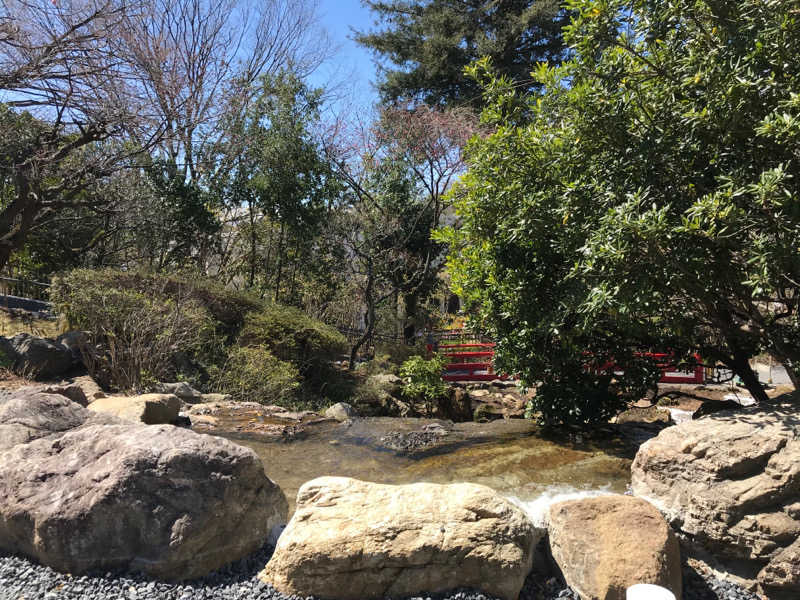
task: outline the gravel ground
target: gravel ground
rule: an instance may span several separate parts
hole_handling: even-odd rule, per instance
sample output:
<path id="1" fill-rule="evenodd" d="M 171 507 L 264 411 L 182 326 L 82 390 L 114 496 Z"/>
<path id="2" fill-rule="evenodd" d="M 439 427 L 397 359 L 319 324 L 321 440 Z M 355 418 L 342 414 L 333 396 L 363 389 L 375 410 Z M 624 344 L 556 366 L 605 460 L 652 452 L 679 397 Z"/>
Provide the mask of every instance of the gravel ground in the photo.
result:
<path id="1" fill-rule="evenodd" d="M 76 577 L 59 573 L 18 556 L 0 556 L 0 600 L 270 600 L 304 600 L 295 596 L 284 596 L 257 579 L 257 575 L 269 559 L 272 548 L 265 548 L 258 552 L 202 579 L 176 584 L 158 582 L 137 574 L 123 573 L 109 573 Z M 730 583 L 704 577 L 685 565 L 683 600 L 758 600 L 757 596 Z M 542 582 L 540 578 L 528 577 L 519 600 L 579 600 L 577 594 L 565 586 L 562 579 L 554 577 Z M 409 600 L 493 600 L 480 592 L 462 590 L 451 593 Z"/>

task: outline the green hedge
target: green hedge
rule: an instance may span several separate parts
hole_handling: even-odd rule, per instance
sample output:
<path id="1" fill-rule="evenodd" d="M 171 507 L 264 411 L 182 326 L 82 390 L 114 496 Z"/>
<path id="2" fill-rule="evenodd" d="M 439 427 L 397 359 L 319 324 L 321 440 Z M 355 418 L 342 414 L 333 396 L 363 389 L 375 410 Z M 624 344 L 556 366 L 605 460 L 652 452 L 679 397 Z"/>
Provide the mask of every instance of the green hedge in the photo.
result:
<path id="1" fill-rule="evenodd" d="M 87 369 L 104 387 L 122 390 L 143 391 L 158 381 L 170 381 L 183 376 L 182 365 L 211 356 L 222 345 L 217 340 L 217 323 L 208 310 L 187 287 L 184 292 L 176 289 L 170 295 L 164 292 L 167 282 L 154 279 L 140 280 L 136 286 L 119 285 L 109 271 L 78 270 L 55 280 L 50 295 L 57 310 L 66 317 L 71 327 L 88 332 L 88 341 L 81 349 Z"/>
<path id="2" fill-rule="evenodd" d="M 297 406 L 296 392 L 300 384 L 300 375 L 294 364 L 278 359 L 268 350 L 262 347 L 232 347 L 223 368 L 217 370 L 213 379 L 213 388 L 217 391 L 231 395 L 234 400 L 249 401 L 295 407 Z"/>
<path id="3" fill-rule="evenodd" d="M 308 316 L 302 310 L 278 304 L 269 304 L 263 310 L 247 314 L 238 342 L 240 346 L 265 346 L 279 359 L 293 363 L 303 375 L 313 375 L 315 370 L 325 367 L 330 360 L 347 351 L 347 339 L 334 328 Z"/>
<path id="4" fill-rule="evenodd" d="M 166 275 L 140 271 L 129 272 L 110 269 L 93 270 L 87 269 L 78 269 L 55 278 L 53 288 L 53 301 L 60 312 L 75 326 L 86 316 L 82 306 L 74 306 L 71 299 L 76 290 L 83 288 L 94 288 L 104 290 L 125 290 L 151 296 L 155 299 L 163 301 L 168 299 L 184 301 L 189 300 L 204 308 L 215 322 L 218 329 L 228 335 L 234 335 L 239 332 L 248 313 L 260 310 L 264 305 L 263 301 L 246 293 L 230 290 L 209 279 L 176 275 Z"/>
<path id="5" fill-rule="evenodd" d="M 79 269 L 56 278 L 51 293 L 56 310 L 64 316 L 72 327 L 89 332 L 91 342 L 84 350 L 84 359 L 90 372 L 106 387 L 123 390 L 144 390 L 157 381 L 187 380 L 198 388 L 229 393 L 236 399 L 296 405 L 298 396 L 304 395 L 308 405 L 320 391 L 320 382 L 327 382 L 329 361 L 347 349 L 346 339 L 336 330 L 295 308 L 269 303 L 244 293 L 228 290 L 209 280 L 151 273 Z"/>

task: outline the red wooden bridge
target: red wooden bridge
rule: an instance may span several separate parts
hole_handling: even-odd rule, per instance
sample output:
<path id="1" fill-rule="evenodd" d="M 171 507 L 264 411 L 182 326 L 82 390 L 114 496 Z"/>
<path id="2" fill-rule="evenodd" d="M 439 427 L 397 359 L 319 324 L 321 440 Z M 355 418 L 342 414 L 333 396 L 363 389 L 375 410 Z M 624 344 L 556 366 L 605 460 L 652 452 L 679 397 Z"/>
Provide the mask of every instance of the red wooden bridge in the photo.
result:
<path id="1" fill-rule="evenodd" d="M 495 373 L 493 363 L 495 343 L 482 340 L 463 330 L 445 330 L 434 334 L 439 343 L 438 352 L 451 361 L 444 365 L 443 380 L 448 381 L 489 381 L 497 379 L 508 379 L 508 375 Z M 704 367 L 701 365 L 698 356 L 698 364 L 689 370 L 679 370 L 675 363 L 673 355 L 666 353 L 642 353 L 642 355 L 654 359 L 663 373 L 659 383 L 678 383 L 701 384 L 705 379 Z M 610 363 L 602 366 L 603 370 L 614 369 L 614 365 Z M 429 344 L 428 351 L 433 353 L 434 347 Z"/>

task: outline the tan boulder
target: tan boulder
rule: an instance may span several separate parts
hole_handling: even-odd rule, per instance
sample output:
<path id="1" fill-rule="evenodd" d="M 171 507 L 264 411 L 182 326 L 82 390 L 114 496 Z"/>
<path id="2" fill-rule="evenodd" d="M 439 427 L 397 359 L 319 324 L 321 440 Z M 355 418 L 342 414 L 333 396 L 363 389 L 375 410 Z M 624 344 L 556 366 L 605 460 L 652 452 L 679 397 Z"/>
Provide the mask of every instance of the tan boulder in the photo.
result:
<path id="1" fill-rule="evenodd" d="M 170 394 L 158 394 L 154 393 L 128 397 L 124 396 L 114 396 L 97 399 L 87 407 L 92 411 L 110 414 L 128 421 L 150 424 L 169 424 L 177 419 L 181 406 L 181 402 L 177 396 Z"/>
<path id="2" fill-rule="evenodd" d="M 719 559 L 727 560 L 726 568 L 736 568 L 744 574 L 761 572 L 757 579 L 765 585 L 793 589 L 800 586 L 800 573 L 797 569 L 786 571 L 776 563 L 775 569 L 766 568 L 800 537 L 800 511 L 794 510 L 800 500 L 800 421 L 795 408 L 789 405 L 721 412 L 665 429 L 656 437 L 641 446 L 632 465 L 632 487 L 635 495 L 645 498 L 657 506 L 675 529 Z M 779 571 L 786 573 L 779 577 L 773 575 Z"/>
<path id="3" fill-rule="evenodd" d="M 106 395 L 94 379 L 88 375 L 75 377 L 72 381 L 73 384 L 80 389 L 86 399 L 88 405 L 89 404 L 100 398 L 106 397 Z"/>
<path id="4" fill-rule="evenodd" d="M 551 507 L 548 528 L 551 551 L 567 582 L 584 600 L 624 600 L 629 586 L 639 583 L 657 584 L 668 589 L 680 600 L 682 584 L 679 543 L 676 537 L 656 508 L 643 500 L 621 495 L 608 495 L 554 503 Z"/>
<path id="5" fill-rule="evenodd" d="M 423 483 L 396 486 L 371 483 L 340 477 L 323 477 L 305 483 L 298 492 L 296 512 L 279 540 L 273 556 L 260 577 L 282 593 L 346 600 L 409 596 L 424 593 L 435 593 L 462 587 L 473 588 L 505 600 L 516 600 L 532 564 L 534 546 L 545 532 L 534 526 L 521 510 L 487 487 L 468 483 L 445 485 Z"/>
<path id="6" fill-rule="evenodd" d="M 768 590 L 777 590 L 794 598 L 800 597 L 800 537 L 789 546 L 777 554 L 761 571 L 757 577 L 762 586 Z"/>

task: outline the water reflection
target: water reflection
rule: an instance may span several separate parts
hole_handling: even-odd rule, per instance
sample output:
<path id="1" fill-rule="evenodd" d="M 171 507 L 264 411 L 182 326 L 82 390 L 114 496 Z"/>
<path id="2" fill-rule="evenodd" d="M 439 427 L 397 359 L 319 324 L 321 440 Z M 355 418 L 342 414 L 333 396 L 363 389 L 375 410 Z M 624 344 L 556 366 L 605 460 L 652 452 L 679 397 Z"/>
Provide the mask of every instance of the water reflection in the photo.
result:
<path id="1" fill-rule="evenodd" d="M 630 460 L 618 442 L 610 439 L 588 440 L 556 432 L 545 436 L 531 423 L 517 420 L 499 421 L 486 425 L 471 423 L 451 425 L 442 443 L 435 448 L 409 455 L 388 450 L 381 445 L 381 439 L 390 433 L 420 430 L 428 421 L 412 419 L 360 419 L 357 424 L 328 426 L 311 429 L 307 438 L 288 442 L 260 439 L 256 436 L 236 439 L 237 443 L 250 447 L 261 457 L 268 476 L 278 483 L 286 494 L 292 512 L 297 491 L 304 482 L 323 475 L 345 476 L 382 483 L 399 484 L 418 482 L 448 483 L 466 481 L 486 485 L 522 503 L 530 502 L 558 490 L 578 491 L 599 490 L 623 493 L 630 480 Z"/>

